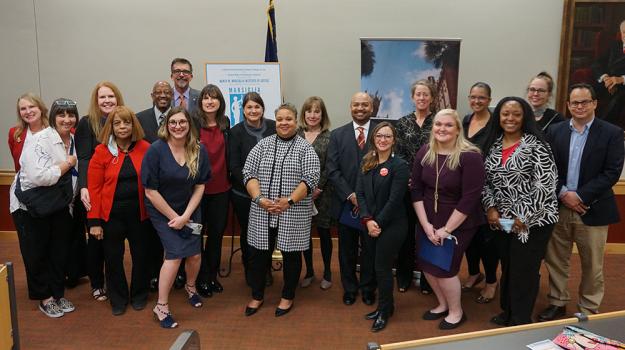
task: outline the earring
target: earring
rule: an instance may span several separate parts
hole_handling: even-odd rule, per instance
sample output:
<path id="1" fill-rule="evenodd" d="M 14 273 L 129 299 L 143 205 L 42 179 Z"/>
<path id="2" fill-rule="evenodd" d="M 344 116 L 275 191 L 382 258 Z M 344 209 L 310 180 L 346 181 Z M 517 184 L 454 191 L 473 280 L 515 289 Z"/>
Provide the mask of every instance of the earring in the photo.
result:
<path id="1" fill-rule="evenodd" d="M 372 152 L 373 157 L 374 156 L 376 156 L 376 152 L 374 149 Z"/>

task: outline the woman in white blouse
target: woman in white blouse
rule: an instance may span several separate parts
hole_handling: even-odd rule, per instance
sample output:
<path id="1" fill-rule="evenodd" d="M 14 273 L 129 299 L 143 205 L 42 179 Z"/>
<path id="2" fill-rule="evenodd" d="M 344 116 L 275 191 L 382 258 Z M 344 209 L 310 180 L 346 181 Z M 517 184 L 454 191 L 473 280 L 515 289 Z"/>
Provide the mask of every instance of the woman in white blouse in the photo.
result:
<path id="1" fill-rule="evenodd" d="M 35 135 L 24 150 L 20 159 L 20 169 L 10 189 L 10 208 L 18 235 L 20 247 L 26 270 L 29 298 L 33 300 L 39 300 L 39 309 L 49 317 L 57 318 L 74 310 L 74 306 L 64 296 L 64 273 L 72 227 L 71 204 L 44 216 L 37 215 L 18 199 L 15 191 L 22 192 L 39 187 L 56 185 L 61 179 L 71 181 L 71 192 L 67 197 L 72 199 L 75 193 L 77 175 L 75 149 L 71 130 L 76 124 L 78 114 L 75 102 L 67 99 L 56 99 L 50 111 L 50 126 Z"/>

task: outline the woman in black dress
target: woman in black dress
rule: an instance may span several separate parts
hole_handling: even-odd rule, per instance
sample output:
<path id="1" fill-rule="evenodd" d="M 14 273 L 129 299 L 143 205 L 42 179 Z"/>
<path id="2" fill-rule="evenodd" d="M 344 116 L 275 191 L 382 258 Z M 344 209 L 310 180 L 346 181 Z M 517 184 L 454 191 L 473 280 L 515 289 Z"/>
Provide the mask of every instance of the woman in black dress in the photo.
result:
<path id="1" fill-rule="evenodd" d="M 189 296 L 188 301 L 193 307 L 200 308 L 203 302 L 197 293 L 195 282 L 200 267 L 201 255 L 201 216 L 199 208 L 204 189 L 204 185 L 210 177 L 210 165 L 206 150 L 198 141 L 198 133 L 187 111 L 182 107 L 175 107 L 170 110 L 164 122 L 164 127 L 159 130 L 159 139 L 151 145 L 143 161 L 141 177 L 147 199 L 146 206 L 150 218 L 163 244 L 165 255 L 159 278 L 159 292 L 158 301 L 153 311 L 163 328 L 174 328 L 178 325 L 171 316 L 168 304 L 169 293 L 182 259 L 186 258 L 185 268 L 187 276 L 186 290 Z"/>

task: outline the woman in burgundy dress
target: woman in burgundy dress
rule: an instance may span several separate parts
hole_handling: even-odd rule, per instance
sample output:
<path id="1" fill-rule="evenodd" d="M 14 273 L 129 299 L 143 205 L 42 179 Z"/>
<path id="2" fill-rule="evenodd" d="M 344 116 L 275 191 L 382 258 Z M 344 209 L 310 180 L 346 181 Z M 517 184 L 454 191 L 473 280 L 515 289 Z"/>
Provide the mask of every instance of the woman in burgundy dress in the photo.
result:
<path id="1" fill-rule="evenodd" d="M 485 177 L 483 161 L 478 149 L 464 138 L 462 124 L 456 110 L 444 109 L 437 113 L 434 118 L 430 141 L 417 152 L 413 165 L 412 178 L 412 200 L 420 225 L 416 226 L 418 266 L 424 273 L 438 300 L 438 305 L 424 314 L 422 319 L 431 320 L 443 319 L 439 325 L 440 329 L 455 329 L 467 319 L 460 302 L 461 285 L 457 275 L 463 254 L 480 224 L 485 222 L 484 215 L 480 206 L 480 197 Z M 436 265 L 427 257 L 441 246 L 450 243 L 455 244 L 450 266 L 446 269 Z"/>

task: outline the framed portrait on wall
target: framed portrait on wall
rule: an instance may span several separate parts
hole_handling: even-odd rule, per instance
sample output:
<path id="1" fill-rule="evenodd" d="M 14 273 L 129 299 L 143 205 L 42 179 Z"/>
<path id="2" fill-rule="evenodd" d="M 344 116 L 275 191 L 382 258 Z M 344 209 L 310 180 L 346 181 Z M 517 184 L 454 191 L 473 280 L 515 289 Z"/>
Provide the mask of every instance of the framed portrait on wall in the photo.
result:
<path id="1" fill-rule="evenodd" d="M 623 38 L 625 34 L 625 1 L 565 0 L 562 26 L 561 51 L 558 79 L 558 87 L 557 106 L 560 111 L 568 113 L 566 103 L 568 86 L 575 83 L 587 83 L 593 86 L 597 94 L 598 101 L 597 116 L 625 129 L 625 42 Z"/>

